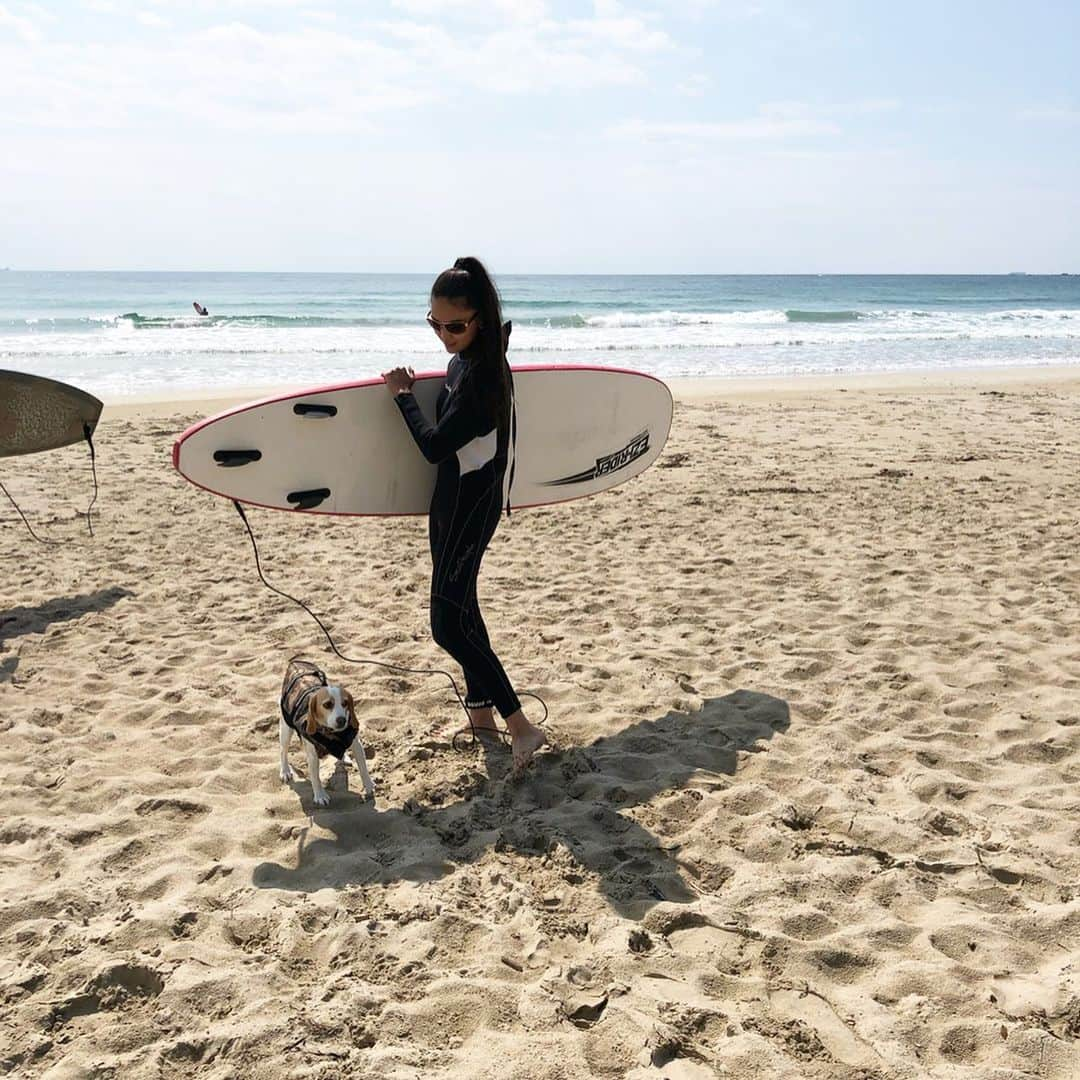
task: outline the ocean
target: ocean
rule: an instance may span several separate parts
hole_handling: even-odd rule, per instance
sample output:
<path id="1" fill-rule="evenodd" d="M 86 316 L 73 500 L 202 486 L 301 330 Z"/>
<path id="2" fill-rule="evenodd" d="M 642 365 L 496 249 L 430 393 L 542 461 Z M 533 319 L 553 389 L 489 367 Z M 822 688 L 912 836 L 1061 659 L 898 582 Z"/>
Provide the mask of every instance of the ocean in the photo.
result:
<path id="1" fill-rule="evenodd" d="M 789 275 L 651 276 L 502 275 L 498 279 L 506 317 L 513 320 L 510 356 L 513 364 L 585 364 L 630 368 L 663 377 L 713 377 L 888 372 L 1080 363 L 1080 275 L 1014 275 L 996 276 Z M 446 355 L 424 320 L 432 274 L 34 272 L 0 271 L 0 366 L 68 381 L 108 400 L 197 390 L 329 383 L 365 378 L 402 363 L 420 371 L 444 368 Z M 208 317 L 196 315 L 192 301 L 206 305 Z"/>

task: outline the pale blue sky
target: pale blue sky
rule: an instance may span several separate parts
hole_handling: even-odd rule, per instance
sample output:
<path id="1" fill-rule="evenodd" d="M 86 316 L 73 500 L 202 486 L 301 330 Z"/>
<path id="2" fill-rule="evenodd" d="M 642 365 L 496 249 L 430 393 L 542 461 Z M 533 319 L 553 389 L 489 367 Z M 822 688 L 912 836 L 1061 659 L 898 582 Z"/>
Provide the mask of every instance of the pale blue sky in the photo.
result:
<path id="1" fill-rule="evenodd" d="M 466 251 L 482 255 L 500 272 L 1080 272 L 1080 4 L 1073 2 L 868 2 L 765 0 L 561 3 L 538 0 L 398 0 L 348 4 L 319 0 L 89 0 L 53 3 L 0 0 L 0 266 L 48 268 L 427 271 Z"/>

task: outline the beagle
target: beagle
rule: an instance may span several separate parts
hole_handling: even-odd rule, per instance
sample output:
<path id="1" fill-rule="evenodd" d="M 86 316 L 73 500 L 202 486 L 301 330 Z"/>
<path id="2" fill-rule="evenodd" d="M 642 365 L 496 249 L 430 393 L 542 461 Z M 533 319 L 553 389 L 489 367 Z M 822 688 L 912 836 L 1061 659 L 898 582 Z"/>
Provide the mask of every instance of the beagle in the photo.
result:
<path id="1" fill-rule="evenodd" d="M 368 799 L 374 798 L 374 788 L 367 770 L 364 749 L 358 734 L 358 727 L 352 695 L 342 687 L 328 684 L 325 674 L 310 661 L 295 657 L 287 665 L 281 697 L 280 746 L 280 777 L 283 783 L 297 779 L 288 761 L 288 751 L 294 732 L 299 736 L 305 750 L 314 805 L 328 806 L 330 799 L 320 780 L 319 763 L 322 757 L 331 754 L 341 760 L 349 753 L 359 773 Z"/>

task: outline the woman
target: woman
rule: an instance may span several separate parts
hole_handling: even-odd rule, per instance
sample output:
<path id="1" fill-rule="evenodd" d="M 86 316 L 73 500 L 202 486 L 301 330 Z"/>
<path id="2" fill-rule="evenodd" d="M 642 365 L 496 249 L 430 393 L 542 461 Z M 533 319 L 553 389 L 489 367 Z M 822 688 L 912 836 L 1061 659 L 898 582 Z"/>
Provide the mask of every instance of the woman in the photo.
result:
<path id="1" fill-rule="evenodd" d="M 427 320 L 451 356 L 444 386 L 437 400 L 434 426 L 424 417 L 412 392 L 413 369 L 397 367 L 382 376 L 422 454 L 439 469 L 429 512 L 429 536 L 433 566 L 430 615 L 434 640 L 462 666 L 467 687 L 466 705 L 474 731 L 499 732 L 492 711 L 496 708 L 510 731 L 515 772 L 523 769 L 546 740 L 544 733 L 526 719 L 517 697 L 491 644 L 478 606 L 477 580 L 481 559 L 499 523 L 508 453 L 512 394 L 498 293 L 483 264 L 467 256 L 439 275 L 432 286 Z"/>

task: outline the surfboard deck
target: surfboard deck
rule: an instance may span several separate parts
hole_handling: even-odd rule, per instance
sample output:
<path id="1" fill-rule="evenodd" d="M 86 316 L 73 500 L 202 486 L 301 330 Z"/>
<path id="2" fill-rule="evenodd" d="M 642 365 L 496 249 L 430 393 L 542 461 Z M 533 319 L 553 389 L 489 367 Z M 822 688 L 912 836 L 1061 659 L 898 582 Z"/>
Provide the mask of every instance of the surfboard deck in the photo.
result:
<path id="1" fill-rule="evenodd" d="M 14 456 L 46 451 L 80 442 L 95 429 L 103 407 L 101 401 L 76 387 L 41 376 L 0 369 L 0 457 Z"/>
<path id="2" fill-rule="evenodd" d="M 178 438 L 173 448 L 173 464 L 187 480 L 213 493 L 248 504 L 275 509 L 355 516 L 427 514 L 437 471 L 422 456 L 380 377 L 353 383 L 312 389 L 242 405 L 193 425 Z M 650 375 L 618 369 L 594 367 L 514 366 L 513 373 L 517 413 L 517 448 L 511 503 L 516 508 L 553 504 L 595 494 L 637 476 L 658 458 L 669 434 L 673 402 L 667 385 Z M 445 371 L 418 374 L 413 391 L 424 414 L 433 423 L 436 399 L 444 383 Z"/>

